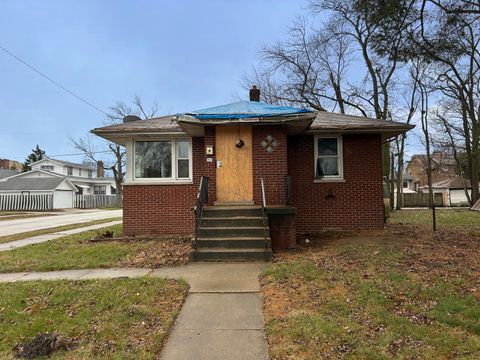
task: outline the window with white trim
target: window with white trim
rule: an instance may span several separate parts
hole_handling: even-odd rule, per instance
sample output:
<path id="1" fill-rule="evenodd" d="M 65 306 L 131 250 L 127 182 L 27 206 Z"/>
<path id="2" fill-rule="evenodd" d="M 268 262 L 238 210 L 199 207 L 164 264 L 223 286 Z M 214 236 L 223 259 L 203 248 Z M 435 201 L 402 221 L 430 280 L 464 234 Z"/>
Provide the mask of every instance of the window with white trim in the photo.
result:
<path id="1" fill-rule="evenodd" d="M 184 139 L 176 141 L 177 157 L 177 179 L 188 179 L 190 176 L 189 172 L 190 166 L 189 145 L 189 141 Z"/>
<path id="2" fill-rule="evenodd" d="M 72 176 L 73 176 L 73 167 L 68 166 L 67 169 L 67 175 Z"/>
<path id="3" fill-rule="evenodd" d="M 40 169 L 46 171 L 52 171 L 53 173 L 54 169 L 54 166 L 50 165 L 42 165 L 41 164 Z"/>
<path id="4" fill-rule="evenodd" d="M 178 138 L 151 141 L 134 141 L 134 179 L 156 179 L 164 181 L 187 180 L 191 179 L 191 157 L 192 155 L 190 139 Z"/>
<path id="5" fill-rule="evenodd" d="M 333 180 L 338 179 L 343 179 L 342 142 L 341 136 L 319 136 L 315 138 L 315 179 L 331 179 Z"/>
<path id="6" fill-rule="evenodd" d="M 106 193 L 106 186 L 104 185 L 94 185 L 94 195 L 105 195 Z"/>

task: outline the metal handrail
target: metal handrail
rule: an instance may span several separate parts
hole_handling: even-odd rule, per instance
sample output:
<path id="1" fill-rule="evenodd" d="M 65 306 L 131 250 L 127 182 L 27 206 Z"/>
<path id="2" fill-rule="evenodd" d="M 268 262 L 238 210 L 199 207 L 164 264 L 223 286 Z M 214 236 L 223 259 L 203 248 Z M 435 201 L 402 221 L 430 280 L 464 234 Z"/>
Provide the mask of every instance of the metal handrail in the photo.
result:
<path id="1" fill-rule="evenodd" d="M 194 213 L 195 217 L 195 224 L 193 244 L 193 248 L 197 251 L 197 245 L 200 226 L 202 218 L 204 205 L 208 202 L 208 177 L 202 176 L 200 180 L 200 183 L 195 204 L 193 208 Z"/>
<path id="2" fill-rule="evenodd" d="M 265 191 L 264 182 L 263 178 L 260 179 L 261 189 L 261 194 L 262 200 L 261 209 L 263 224 L 264 231 L 265 249 L 267 248 L 268 240 L 267 230 L 268 224 L 266 210 L 266 204 L 267 206 L 266 200 L 266 196 Z"/>

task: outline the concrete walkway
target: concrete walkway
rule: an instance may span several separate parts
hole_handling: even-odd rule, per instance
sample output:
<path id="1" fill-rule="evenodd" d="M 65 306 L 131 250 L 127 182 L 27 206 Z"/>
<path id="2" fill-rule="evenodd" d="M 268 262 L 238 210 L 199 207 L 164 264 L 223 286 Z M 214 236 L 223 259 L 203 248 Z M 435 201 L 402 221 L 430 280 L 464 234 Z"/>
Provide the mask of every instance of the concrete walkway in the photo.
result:
<path id="1" fill-rule="evenodd" d="M 156 269 L 142 269 L 136 268 L 69 270 L 51 272 L 0 274 L 0 282 L 67 279 L 72 280 L 147 276 L 185 279 L 190 285 L 190 293 L 176 321 L 161 355 L 162 360 L 179 359 L 214 360 L 218 359 L 241 360 L 261 360 L 268 359 L 258 279 L 264 263 L 236 263 L 232 264 L 214 263 L 198 263 L 180 267 Z"/>
<path id="2" fill-rule="evenodd" d="M 87 226 L 79 228 L 40 235 L 24 239 L 9 242 L 0 244 L 0 251 L 6 251 L 29 245 L 40 243 L 52 240 L 68 235 L 70 235 L 106 227 L 122 223 L 122 221 L 114 221 L 110 222 Z"/>

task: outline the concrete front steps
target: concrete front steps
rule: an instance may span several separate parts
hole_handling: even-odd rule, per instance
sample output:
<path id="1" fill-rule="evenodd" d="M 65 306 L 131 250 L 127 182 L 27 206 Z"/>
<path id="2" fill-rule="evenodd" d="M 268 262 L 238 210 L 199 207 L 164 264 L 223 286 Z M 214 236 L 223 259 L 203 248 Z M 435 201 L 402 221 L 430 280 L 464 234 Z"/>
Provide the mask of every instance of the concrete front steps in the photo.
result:
<path id="1" fill-rule="evenodd" d="M 192 261 L 220 261 L 224 262 L 245 261 L 271 261 L 273 257 L 271 246 L 271 240 L 269 236 L 269 230 L 267 227 L 267 240 L 265 243 L 265 236 L 261 211 L 261 207 L 249 206 L 209 206 L 204 208 L 197 245 L 197 250 L 192 249 L 191 256 Z"/>

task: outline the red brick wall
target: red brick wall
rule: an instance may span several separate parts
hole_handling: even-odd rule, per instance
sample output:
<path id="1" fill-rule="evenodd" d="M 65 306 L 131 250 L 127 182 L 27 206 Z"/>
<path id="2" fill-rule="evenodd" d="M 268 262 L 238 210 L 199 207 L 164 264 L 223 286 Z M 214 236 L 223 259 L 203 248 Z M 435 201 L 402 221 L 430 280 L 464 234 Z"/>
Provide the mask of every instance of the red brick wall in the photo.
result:
<path id="1" fill-rule="evenodd" d="M 207 162 L 207 157 L 205 154 L 205 149 L 207 145 L 215 146 L 215 126 L 209 126 L 205 128 L 205 132 L 204 143 L 202 146 L 201 152 L 198 156 L 203 165 L 198 168 L 200 172 L 199 176 L 206 176 L 209 178 L 208 189 L 208 195 L 209 205 L 213 205 L 213 204 L 216 199 L 216 160 L 215 156 L 209 156 L 212 158 L 212 162 Z"/>
<path id="2" fill-rule="evenodd" d="M 270 232 L 270 236 L 272 241 L 272 249 L 281 249 L 296 248 L 296 216 L 293 214 L 289 214 L 287 215 L 269 215 L 268 220 Z"/>
<path id="3" fill-rule="evenodd" d="M 381 135 L 343 135 L 343 158 L 344 182 L 328 182 L 314 183 L 314 143 L 313 136 L 307 135 L 288 137 L 288 167 L 289 173 L 292 177 L 292 205 L 297 207 L 297 235 L 304 233 L 315 232 L 327 228 L 383 228 L 384 215 L 382 169 L 381 142 Z M 334 194 L 333 198 L 325 197 L 330 192 Z"/>
<path id="4" fill-rule="evenodd" d="M 255 204 L 261 204 L 260 178 L 264 179 L 267 201 L 267 205 L 283 205 L 285 201 L 284 190 L 284 181 L 285 177 L 288 173 L 287 158 L 287 136 L 285 127 L 281 126 L 253 126 L 253 132 L 252 136 L 253 140 L 253 192 Z M 277 142 L 277 146 L 273 152 L 269 153 L 266 149 L 261 146 L 261 142 L 270 134 Z"/>
<path id="5" fill-rule="evenodd" d="M 173 185 L 124 185 L 123 204 L 123 220 L 124 234 L 129 235 L 166 234 L 188 234 L 193 232 L 194 226 L 194 217 L 191 209 L 194 205 L 201 175 L 210 176 L 210 180 L 214 179 L 215 164 L 206 162 L 204 143 L 211 141 L 211 131 L 207 130 L 205 139 L 195 137 L 192 141 L 193 169 L 193 184 Z"/>
<path id="6" fill-rule="evenodd" d="M 382 176 L 381 139 L 378 135 L 344 135 L 343 140 L 344 182 L 326 183 L 314 183 L 314 151 L 313 136 L 308 135 L 288 137 L 288 148 L 286 131 L 283 127 L 259 126 L 253 128 L 253 144 L 254 200 L 257 205 L 261 202 L 260 187 L 260 177 L 264 178 L 267 196 L 267 203 L 271 205 L 284 203 L 284 177 L 289 173 L 292 177 L 292 205 L 297 207 L 296 225 L 298 234 L 318 231 L 327 228 L 382 228 L 384 215 Z M 215 145 L 215 130 L 212 126 L 205 129 L 205 138 L 193 138 L 193 184 L 183 185 L 124 185 L 124 230 L 127 235 L 142 234 L 185 234 L 193 232 L 194 218 L 191 209 L 194 204 L 201 175 L 209 176 L 209 204 L 215 202 L 215 157 L 211 163 L 206 162 L 205 145 Z M 269 134 L 277 140 L 278 146 L 272 153 L 268 153 L 259 143 Z M 331 191 L 336 197 L 327 199 L 325 195 Z"/>

